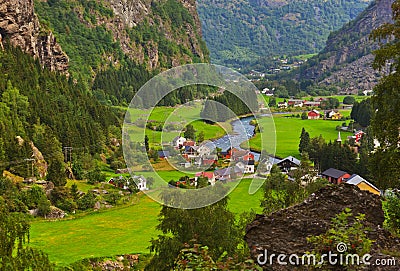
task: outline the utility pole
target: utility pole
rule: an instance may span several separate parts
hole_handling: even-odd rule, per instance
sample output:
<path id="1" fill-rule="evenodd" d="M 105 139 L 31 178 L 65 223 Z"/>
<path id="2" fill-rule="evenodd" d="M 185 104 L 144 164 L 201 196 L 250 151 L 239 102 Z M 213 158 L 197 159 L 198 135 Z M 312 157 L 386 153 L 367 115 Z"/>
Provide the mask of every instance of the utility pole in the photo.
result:
<path id="1" fill-rule="evenodd" d="M 33 172 L 33 168 L 35 159 L 31 158 L 25 158 L 27 159 L 23 159 L 27 162 L 27 177 L 31 176 L 32 178 L 34 174 Z M 29 164 L 31 164 L 31 174 L 29 174 Z"/>
<path id="2" fill-rule="evenodd" d="M 64 156 L 66 164 L 68 162 L 72 163 L 72 152 L 73 148 L 71 147 L 64 147 Z M 68 151 L 69 153 L 69 160 L 68 157 Z"/>

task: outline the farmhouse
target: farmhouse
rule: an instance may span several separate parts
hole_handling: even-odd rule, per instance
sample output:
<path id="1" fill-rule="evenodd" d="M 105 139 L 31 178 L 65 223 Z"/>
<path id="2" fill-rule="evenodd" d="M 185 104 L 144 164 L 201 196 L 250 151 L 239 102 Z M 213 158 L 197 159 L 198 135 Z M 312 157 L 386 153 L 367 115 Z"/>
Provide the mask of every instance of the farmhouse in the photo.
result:
<path id="1" fill-rule="evenodd" d="M 307 116 L 308 114 L 308 119 L 319 119 L 320 117 L 320 112 L 314 109 L 315 110 L 311 110 L 310 112 L 308 112 Z"/>
<path id="2" fill-rule="evenodd" d="M 186 142 L 186 138 L 179 136 L 178 136 L 174 138 L 172 142 L 173 147 L 177 148 L 175 149 L 180 149 L 182 148 L 184 143 Z"/>
<path id="3" fill-rule="evenodd" d="M 300 160 L 299 160 L 292 156 L 288 156 L 277 163 L 277 166 L 280 168 L 282 172 L 290 172 L 290 171 L 295 169 L 299 167 L 300 165 Z"/>
<path id="4" fill-rule="evenodd" d="M 347 179 L 346 178 L 346 183 L 350 184 L 355 185 L 361 189 L 361 190 L 365 190 L 377 195 L 381 195 L 381 191 L 375 186 L 360 176 L 356 174 L 354 174 Z"/>
<path id="5" fill-rule="evenodd" d="M 216 180 L 215 177 L 214 173 L 212 172 L 197 172 L 195 175 L 195 185 L 197 185 L 197 182 L 198 178 L 202 177 L 207 178 L 209 183 L 212 185 L 214 185 Z"/>
<path id="6" fill-rule="evenodd" d="M 141 175 L 142 176 L 135 176 L 137 175 L 133 176 L 132 178 L 135 182 L 137 186 L 140 191 L 148 190 L 149 188 L 147 186 L 147 181 L 145 177 Z"/>
<path id="7" fill-rule="evenodd" d="M 335 184 L 339 184 L 343 182 L 345 182 L 345 180 L 351 177 L 347 172 L 339 170 L 333 168 L 329 168 L 331 169 L 326 170 L 321 174 L 323 178 L 325 178 L 331 183 Z"/>

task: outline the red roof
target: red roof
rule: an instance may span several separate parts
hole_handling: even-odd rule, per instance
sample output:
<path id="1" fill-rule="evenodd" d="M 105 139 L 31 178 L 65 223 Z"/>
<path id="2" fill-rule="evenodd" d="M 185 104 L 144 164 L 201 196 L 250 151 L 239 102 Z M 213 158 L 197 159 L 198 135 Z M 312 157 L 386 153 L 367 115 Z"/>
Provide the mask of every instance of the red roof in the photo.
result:
<path id="1" fill-rule="evenodd" d="M 308 116 L 317 116 L 321 115 L 318 113 L 313 110 L 313 111 L 308 112 Z"/>
<path id="2" fill-rule="evenodd" d="M 199 177 L 205 177 L 209 179 L 212 179 L 214 177 L 214 173 L 212 172 L 199 172 L 194 176 Z"/>
<path id="3" fill-rule="evenodd" d="M 193 141 L 185 141 L 183 144 L 183 146 L 195 146 L 195 142 Z"/>

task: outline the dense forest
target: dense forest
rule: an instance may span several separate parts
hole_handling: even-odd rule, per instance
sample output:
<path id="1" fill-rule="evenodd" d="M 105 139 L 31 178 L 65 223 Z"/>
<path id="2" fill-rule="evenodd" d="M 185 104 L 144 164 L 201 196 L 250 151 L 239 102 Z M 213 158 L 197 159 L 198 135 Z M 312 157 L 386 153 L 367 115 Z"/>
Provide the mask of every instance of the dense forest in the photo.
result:
<path id="1" fill-rule="evenodd" d="M 220 121 L 225 121 L 234 117 L 252 113 L 258 111 L 257 97 L 255 93 L 251 91 L 246 91 L 234 92 L 224 91 L 223 94 L 212 97 L 207 99 L 202 110 L 201 115 L 202 118 L 213 122 Z"/>
<path id="2" fill-rule="evenodd" d="M 48 178 L 52 178 L 51 174 L 63 171 L 63 159 L 62 146 L 72 146 L 77 151 L 93 154 L 100 153 L 107 144 L 109 126 L 119 125 L 123 113 L 113 112 L 112 108 L 103 106 L 86 91 L 85 86 L 63 76 L 42 68 L 40 64 L 30 56 L 24 53 L 18 48 L 11 47 L 6 44 L 4 51 L 0 51 L 0 91 L 1 95 L 0 110 L 0 149 L 1 161 L 9 161 L 1 164 L 1 169 L 6 169 L 18 175 L 26 177 L 28 173 L 24 159 L 31 157 L 33 149 L 30 145 L 30 141 L 41 151 L 45 159 L 49 164 L 49 174 Z"/>
<path id="3" fill-rule="evenodd" d="M 204 36 L 211 53 L 212 60 L 217 63 L 239 67 L 244 67 L 255 62 L 258 58 L 273 55 L 287 55 L 292 56 L 319 52 L 324 46 L 330 32 L 338 29 L 344 24 L 355 18 L 367 5 L 369 1 L 362 0 L 342 1 L 259 1 L 237 1 L 233 4 L 229 1 L 218 2 L 209 0 L 200 0 L 198 4 L 199 15 L 202 19 Z"/>
<path id="4" fill-rule="evenodd" d="M 42 25 L 47 29 L 53 31 L 62 47 L 70 58 L 70 66 L 69 71 L 73 78 L 82 82 L 93 92 L 94 96 L 104 104 L 111 105 L 125 105 L 130 102 L 137 90 L 154 75 L 177 64 L 208 61 L 208 50 L 199 33 L 195 32 L 196 37 L 190 37 L 191 47 L 197 41 L 200 49 L 192 48 L 181 41 L 188 37 L 185 27 L 196 29 L 193 16 L 189 12 L 179 1 L 173 0 L 151 3 L 151 16 L 147 17 L 139 24 L 133 27 L 126 26 L 122 29 L 111 29 L 110 25 L 115 24 L 116 16 L 107 2 L 83 1 L 52 0 L 52 1 L 35 1 L 35 11 L 39 16 Z M 159 29 L 161 21 L 164 26 L 164 30 Z M 123 46 L 132 46 L 132 48 L 123 48 Z M 172 33 L 165 33 L 168 29 Z M 171 101 L 165 103 L 171 104 Z"/>

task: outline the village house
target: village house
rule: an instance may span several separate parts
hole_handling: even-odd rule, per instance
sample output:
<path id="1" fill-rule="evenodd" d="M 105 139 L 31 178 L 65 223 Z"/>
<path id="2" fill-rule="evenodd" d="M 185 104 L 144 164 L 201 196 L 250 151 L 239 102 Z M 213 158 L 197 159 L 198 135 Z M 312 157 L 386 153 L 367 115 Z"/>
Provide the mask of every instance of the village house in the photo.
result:
<path id="1" fill-rule="evenodd" d="M 240 168 L 245 173 L 254 173 L 255 171 L 255 162 L 254 160 L 251 160 L 247 161 L 241 161 L 236 164 L 236 166 Z"/>
<path id="2" fill-rule="evenodd" d="M 318 101 L 303 101 L 303 106 L 308 107 L 320 107 L 320 102 Z"/>
<path id="3" fill-rule="evenodd" d="M 377 195 L 381 195 L 381 191 L 375 186 L 360 176 L 356 174 L 352 174 L 347 180 L 346 178 L 346 183 L 350 184 L 355 185 L 361 189 L 361 190 L 365 190 Z"/>
<path id="4" fill-rule="evenodd" d="M 160 159 L 168 159 L 170 156 L 170 152 L 168 151 L 158 151 L 158 155 Z"/>
<path id="5" fill-rule="evenodd" d="M 254 160 L 254 154 L 247 150 L 240 150 L 233 152 L 231 156 L 231 160 L 238 162 L 241 161 L 247 161 Z"/>
<path id="6" fill-rule="evenodd" d="M 339 170 L 332 168 L 328 168 L 330 169 L 326 170 L 321 174 L 323 178 L 327 179 L 330 183 L 337 184 L 341 184 L 339 183 L 345 182 L 345 180 L 351 177 L 351 175 L 344 171 Z"/>
<path id="7" fill-rule="evenodd" d="M 280 168 L 282 172 L 286 172 L 287 173 L 298 168 L 300 165 L 300 160 L 292 156 L 289 156 L 276 163 L 279 168 Z"/>
<path id="8" fill-rule="evenodd" d="M 273 161 L 275 160 L 275 158 L 269 157 L 267 158 L 265 158 L 261 161 L 260 161 L 257 169 L 259 174 L 264 175 L 265 175 L 269 174 L 272 168 L 273 164 L 279 162 L 280 160 Z"/>
<path id="9" fill-rule="evenodd" d="M 196 146 L 196 142 L 192 140 L 185 140 L 187 141 L 183 142 L 183 145 L 184 147 L 189 146 Z"/>
<path id="10" fill-rule="evenodd" d="M 307 117 L 308 115 L 308 119 L 319 119 L 320 117 L 320 112 L 314 109 L 312 110 L 309 112 L 308 111 Z"/>
<path id="11" fill-rule="evenodd" d="M 302 107 L 303 105 L 303 100 L 296 100 L 292 99 L 288 101 L 288 106 L 297 107 Z"/>
<path id="12" fill-rule="evenodd" d="M 237 178 L 238 176 L 242 176 L 243 174 L 243 170 L 236 166 L 232 166 L 234 167 L 229 167 L 221 169 L 214 171 L 214 173 L 216 180 L 223 181 L 223 182 L 233 180 Z"/>
<path id="13" fill-rule="evenodd" d="M 147 186 L 147 181 L 145 177 L 141 175 L 142 176 L 138 176 L 136 175 L 128 179 L 125 179 L 121 174 L 120 176 L 111 178 L 109 179 L 108 183 L 123 189 L 125 190 L 129 189 L 129 186 L 131 182 L 135 182 L 137 186 L 140 191 L 144 191 L 149 189 Z"/>
<path id="14" fill-rule="evenodd" d="M 216 155 L 204 155 L 206 156 L 202 156 L 202 160 L 201 165 L 204 166 L 211 166 L 217 163 L 218 159 L 218 156 Z"/>
<path id="15" fill-rule="evenodd" d="M 197 154 L 202 157 L 203 156 L 210 155 L 212 150 L 207 146 L 205 145 L 201 145 L 196 148 L 196 150 Z"/>
<path id="16" fill-rule="evenodd" d="M 287 108 L 288 107 L 288 103 L 286 102 L 278 102 L 277 106 L 279 107 L 277 108 Z"/>
<path id="17" fill-rule="evenodd" d="M 182 145 L 186 142 L 186 138 L 179 136 L 178 136 L 174 138 L 172 142 L 172 146 L 177 149 L 181 149 L 184 145 Z"/>
<path id="18" fill-rule="evenodd" d="M 203 178 L 207 178 L 209 183 L 212 185 L 214 185 L 216 180 L 215 177 L 214 172 L 197 172 L 195 175 L 195 186 L 197 186 L 197 182 L 198 178 L 203 177 Z"/>
<path id="19" fill-rule="evenodd" d="M 335 120 L 339 120 L 343 118 L 343 115 L 337 110 L 329 110 L 325 111 L 325 118 Z"/>

